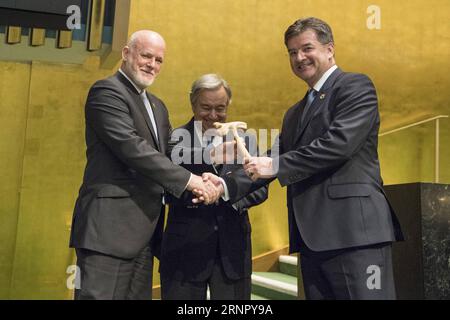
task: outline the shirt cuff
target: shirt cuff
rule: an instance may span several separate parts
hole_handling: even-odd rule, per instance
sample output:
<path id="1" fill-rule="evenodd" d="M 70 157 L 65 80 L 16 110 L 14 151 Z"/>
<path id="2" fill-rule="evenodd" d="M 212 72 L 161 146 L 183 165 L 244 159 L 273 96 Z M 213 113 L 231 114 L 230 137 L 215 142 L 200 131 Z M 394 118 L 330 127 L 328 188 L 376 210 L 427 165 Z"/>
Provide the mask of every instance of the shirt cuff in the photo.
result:
<path id="1" fill-rule="evenodd" d="M 229 201 L 230 199 L 229 192 L 226 184 L 224 180 L 220 176 L 219 179 L 221 182 L 224 189 L 224 193 L 221 198 L 225 201 Z"/>
<path id="2" fill-rule="evenodd" d="M 192 172 L 191 174 L 190 172 L 190 177 L 184 189 L 184 191 L 186 191 L 189 184 L 190 183 L 193 176 Z"/>
<path id="3" fill-rule="evenodd" d="M 230 199 L 230 198 L 227 186 L 224 180 L 225 179 L 219 178 L 222 184 L 224 189 L 224 193 L 221 198 L 225 201 L 229 201 Z M 237 212 L 238 210 L 238 209 L 236 205 L 234 204 L 232 204 L 232 206 Z"/>

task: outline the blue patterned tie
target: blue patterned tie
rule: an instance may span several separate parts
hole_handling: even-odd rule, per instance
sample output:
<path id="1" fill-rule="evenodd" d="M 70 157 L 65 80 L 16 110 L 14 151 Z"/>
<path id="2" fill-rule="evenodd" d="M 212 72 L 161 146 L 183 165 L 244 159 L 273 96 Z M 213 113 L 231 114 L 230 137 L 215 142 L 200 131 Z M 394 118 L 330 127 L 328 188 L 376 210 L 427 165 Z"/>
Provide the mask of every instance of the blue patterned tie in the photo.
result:
<path id="1" fill-rule="evenodd" d="M 317 94 L 317 91 L 313 89 L 310 89 L 307 96 L 307 100 L 302 113 L 301 119 L 301 123 L 303 123 L 305 115 L 306 115 L 309 109 L 309 108 L 314 100 Z"/>

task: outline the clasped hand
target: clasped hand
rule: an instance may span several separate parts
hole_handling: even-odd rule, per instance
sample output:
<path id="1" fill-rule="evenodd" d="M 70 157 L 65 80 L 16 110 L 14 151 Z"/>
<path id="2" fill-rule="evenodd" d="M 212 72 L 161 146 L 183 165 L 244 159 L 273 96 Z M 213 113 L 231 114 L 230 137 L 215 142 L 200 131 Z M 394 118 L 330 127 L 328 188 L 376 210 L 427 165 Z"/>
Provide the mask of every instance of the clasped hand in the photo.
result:
<path id="1" fill-rule="evenodd" d="M 188 185 L 187 190 L 191 191 L 195 196 L 192 201 L 194 203 L 203 203 L 207 205 L 217 202 L 224 193 L 224 188 L 221 181 L 219 177 L 211 173 L 204 173 L 201 177 L 193 174 L 191 179 Z"/>

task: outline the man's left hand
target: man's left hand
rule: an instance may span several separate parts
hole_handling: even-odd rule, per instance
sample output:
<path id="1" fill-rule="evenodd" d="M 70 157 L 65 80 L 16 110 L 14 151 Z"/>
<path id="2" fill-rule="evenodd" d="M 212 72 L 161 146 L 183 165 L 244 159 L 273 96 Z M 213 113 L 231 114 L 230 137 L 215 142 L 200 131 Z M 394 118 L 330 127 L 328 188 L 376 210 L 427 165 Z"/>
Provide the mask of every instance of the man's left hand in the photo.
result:
<path id="1" fill-rule="evenodd" d="M 275 176 L 275 174 L 272 163 L 272 158 L 268 157 L 252 157 L 244 159 L 244 169 L 246 174 L 254 181 L 260 178 L 271 178 Z"/>

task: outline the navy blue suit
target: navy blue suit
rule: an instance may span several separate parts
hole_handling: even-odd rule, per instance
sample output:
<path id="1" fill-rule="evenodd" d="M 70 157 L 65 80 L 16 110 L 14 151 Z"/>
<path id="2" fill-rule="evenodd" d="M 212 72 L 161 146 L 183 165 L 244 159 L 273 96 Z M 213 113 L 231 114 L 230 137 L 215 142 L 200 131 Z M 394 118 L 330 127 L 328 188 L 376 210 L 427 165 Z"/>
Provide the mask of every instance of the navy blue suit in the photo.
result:
<path id="1" fill-rule="evenodd" d="M 290 251 L 302 253 L 302 264 L 309 262 L 329 274 L 327 281 L 333 282 L 333 274 L 340 274 L 336 279 L 351 282 L 351 278 L 342 280 L 343 270 L 339 270 L 344 263 L 341 259 L 345 254 L 352 255 L 357 250 L 379 248 L 382 254 L 391 257 L 385 246 L 394 241 L 404 239 L 397 219 L 383 191 L 377 149 L 380 122 L 377 97 L 375 87 L 369 78 L 362 74 L 346 73 L 337 68 L 327 79 L 304 116 L 304 120 L 300 122 L 306 101 L 306 97 L 290 108 L 285 114 L 278 144 L 272 149 L 273 165 L 278 169 L 276 176 L 282 186 L 287 186 L 287 196 Z M 364 292 L 366 283 L 361 280 L 365 275 L 365 267 L 356 281 L 348 286 L 360 288 L 352 296 L 347 294 L 353 290 L 346 287 L 339 288 L 332 283 L 327 283 L 323 286 L 315 282 L 316 275 L 303 271 L 306 295 L 310 298 L 391 298 L 396 297 L 390 270 L 384 273 L 387 285 L 393 285 L 385 291 Z M 259 180 L 252 186 L 233 183 L 234 178 L 230 175 L 226 180 L 232 194 L 243 194 L 249 190 L 272 180 Z M 363 261 L 358 268 L 371 259 L 364 256 L 349 260 L 351 265 L 356 259 Z M 330 262 L 327 266 L 328 270 L 323 266 L 326 261 Z M 391 263 L 382 259 L 381 264 Z M 279 149 L 279 156 L 273 153 Z M 305 265 L 303 269 L 312 267 Z"/>

